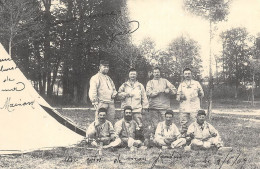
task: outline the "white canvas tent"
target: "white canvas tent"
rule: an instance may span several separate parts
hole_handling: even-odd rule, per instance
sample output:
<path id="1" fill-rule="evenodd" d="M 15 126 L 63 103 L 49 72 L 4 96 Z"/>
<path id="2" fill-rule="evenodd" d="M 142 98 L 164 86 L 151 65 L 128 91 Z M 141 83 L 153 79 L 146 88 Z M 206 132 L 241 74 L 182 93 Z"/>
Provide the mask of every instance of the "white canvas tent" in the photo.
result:
<path id="1" fill-rule="evenodd" d="M 85 131 L 77 127 L 71 122 L 56 111 L 35 91 L 31 84 L 16 65 L 9 55 L 7 53 L 0 43 L 0 154 L 4 154 L 19 153 L 42 149 L 56 147 L 73 145 L 79 142 L 85 137 Z"/>

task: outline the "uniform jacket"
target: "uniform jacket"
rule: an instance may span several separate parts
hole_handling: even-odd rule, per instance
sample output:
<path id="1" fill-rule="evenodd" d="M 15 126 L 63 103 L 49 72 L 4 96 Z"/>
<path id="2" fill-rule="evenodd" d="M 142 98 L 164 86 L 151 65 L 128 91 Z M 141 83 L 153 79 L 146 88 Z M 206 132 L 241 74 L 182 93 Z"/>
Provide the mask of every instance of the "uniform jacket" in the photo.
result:
<path id="1" fill-rule="evenodd" d="M 170 83 L 167 79 L 161 78 L 157 79 L 159 80 L 153 80 L 155 79 L 148 81 L 148 82 L 146 87 L 147 95 L 149 98 L 149 108 L 156 109 L 169 109 L 170 107 L 170 95 L 171 94 L 176 94 L 176 89 L 174 85 Z M 165 89 L 168 89 L 166 88 L 170 89 L 170 94 L 165 94 Z"/>
<path id="2" fill-rule="evenodd" d="M 111 78 L 110 77 L 99 72 L 96 75 L 92 76 L 92 78 L 90 80 L 89 97 L 92 103 L 94 102 L 98 102 L 109 103 L 113 102 L 112 96 L 115 96 L 117 93 L 115 86 Z"/>
<path id="3" fill-rule="evenodd" d="M 133 110 L 133 112 L 141 112 L 142 110 L 142 108 L 148 108 L 149 106 L 149 104 L 145 90 L 143 85 L 137 81 L 133 84 L 133 87 L 129 81 L 127 81 L 121 85 L 118 92 L 118 96 L 121 100 L 121 107 L 123 108 L 126 106 L 131 106 Z M 129 93 L 130 97 L 125 96 Z"/>

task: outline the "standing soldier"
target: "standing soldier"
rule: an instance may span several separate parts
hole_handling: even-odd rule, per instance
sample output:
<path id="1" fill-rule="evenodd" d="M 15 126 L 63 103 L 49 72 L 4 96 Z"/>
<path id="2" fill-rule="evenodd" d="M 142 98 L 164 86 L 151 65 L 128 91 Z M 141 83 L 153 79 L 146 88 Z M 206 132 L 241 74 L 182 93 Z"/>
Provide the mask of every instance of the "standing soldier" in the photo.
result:
<path id="1" fill-rule="evenodd" d="M 112 80 L 107 74 L 109 70 L 109 63 L 108 61 L 100 60 L 99 72 L 90 79 L 89 98 L 96 109 L 97 111 L 101 107 L 108 109 L 107 110 L 107 119 L 113 123 L 115 119 L 115 113 L 114 98 L 116 97 L 117 93 L 115 86 Z M 97 112 L 96 110 L 95 117 L 96 120 L 97 118 Z"/>
<path id="2" fill-rule="evenodd" d="M 129 80 L 121 85 L 118 92 L 118 97 L 121 98 L 122 101 L 121 106 L 123 108 L 126 106 L 131 106 L 132 108 L 133 118 L 137 123 L 140 129 L 143 126 L 142 121 L 142 114 L 143 109 L 148 109 L 149 105 L 145 90 L 143 85 L 136 80 L 137 76 L 137 73 L 135 69 L 133 68 L 132 67 L 129 71 Z"/>
<path id="3" fill-rule="evenodd" d="M 180 102 L 179 112 L 180 112 L 181 133 L 185 136 L 187 130 L 190 123 L 196 120 L 196 114 L 199 109 L 200 111 L 200 98 L 203 98 L 204 94 L 203 90 L 199 82 L 192 79 L 191 69 L 187 68 L 186 67 L 183 71 L 184 77 L 184 81 L 180 83 L 179 87 L 178 88 L 176 100 Z"/>
<path id="4" fill-rule="evenodd" d="M 172 95 L 176 94 L 176 89 L 174 85 L 172 84 L 166 79 L 160 77 L 160 69 L 156 66 L 153 70 L 153 79 L 149 81 L 148 82 L 146 87 L 147 95 L 149 98 L 149 116 L 151 117 L 147 118 L 153 123 L 153 127 L 157 128 L 156 127 L 160 121 L 163 121 L 165 117 L 165 113 L 167 109 L 170 109 L 170 95 Z"/>

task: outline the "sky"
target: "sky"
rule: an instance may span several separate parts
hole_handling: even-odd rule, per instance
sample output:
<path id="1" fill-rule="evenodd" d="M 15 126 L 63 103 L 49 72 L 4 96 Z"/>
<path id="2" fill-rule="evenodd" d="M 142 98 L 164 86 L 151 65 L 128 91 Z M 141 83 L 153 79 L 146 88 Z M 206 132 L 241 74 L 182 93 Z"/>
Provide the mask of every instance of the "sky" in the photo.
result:
<path id="1" fill-rule="evenodd" d="M 203 69 L 202 75 L 204 76 L 208 75 L 209 51 L 209 22 L 201 17 L 193 15 L 188 12 L 183 10 L 183 0 L 128 0 L 128 7 L 130 15 L 130 19 L 139 21 L 140 25 L 139 29 L 132 34 L 133 43 L 137 45 L 145 38 L 148 37 L 155 41 L 157 49 L 166 49 L 169 43 L 179 36 L 189 36 L 200 44 L 201 48 L 201 54 Z M 260 0 L 233 0 L 230 5 L 229 15 L 227 21 L 220 22 L 214 25 L 214 38 L 212 41 L 212 54 L 219 54 L 221 50 L 221 41 L 218 35 L 223 31 L 237 27 L 245 27 L 250 34 L 256 36 L 260 31 Z M 215 70 L 213 65 L 213 71 Z"/>

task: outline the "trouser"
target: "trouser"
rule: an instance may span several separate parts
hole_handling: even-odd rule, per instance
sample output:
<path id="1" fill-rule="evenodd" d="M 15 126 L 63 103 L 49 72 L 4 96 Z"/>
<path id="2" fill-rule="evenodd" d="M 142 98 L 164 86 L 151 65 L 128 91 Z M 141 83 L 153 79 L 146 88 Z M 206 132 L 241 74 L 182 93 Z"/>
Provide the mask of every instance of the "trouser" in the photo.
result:
<path id="1" fill-rule="evenodd" d="M 208 149 L 212 147 L 212 146 L 216 146 L 218 148 L 222 146 L 223 146 L 223 142 L 221 141 L 220 137 L 213 137 L 209 138 L 207 141 L 203 141 L 198 139 L 193 139 L 191 142 L 191 147 L 195 147 Z"/>
<path id="2" fill-rule="evenodd" d="M 186 139 L 184 138 L 180 138 L 178 139 L 177 139 L 171 143 L 171 147 L 174 148 L 180 147 L 184 145 L 185 143 L 186 145 Z M 165 142 L 163 137 L 161 138 L 154 138 L 154 142 L 159 146 L 168 146 Z"/>
<path id="3" fill-rule="evenodd" d="M 139 127 L 142 126 L 143 126 L 143 121 L 141 112 L 133 112 L 133 120 L 135 120 Z"/>
<path id="4" fill-rule="evenodd" d="M 140 140 L 136 140 L 130 137 L 128 138 L 121 138 L 121 146 L 126 146 L 126 144 L 129 148 L 133 146 L 138 147 L 139 147 L 143 144 L 142 143 Z"/>
<path id="5" fill-rule="evenodd" d="M 100 102 L 97 107 L 97 109 L 95 113 L 95 120 L 99 119 L 98 118 L 98 112 L 99 108 L 105 108 L 107 109 L 107 113 L 106 117 L 108 118 L 105 118 L 113 124 L 114 124 L 115 120 L 115 107 L 113 102 L 111 103 L 104 103 Z"/>
<path id="6" fill-rule="evenodd" d="M 163 121 L 165 120 L 165 116 L 166 110 L 164 109 L 150 109 L 148 114 L 147 112 L 147 116 L 150 116 L 146 119 L 149 120 L 151 126 L 152 126 L 156 129 L 159 122 Z"/>
<path id="7" fill-rule="evenodd" d="M 91 142 L 91 145 L 95 147 L 101 144 L 102 142 L 103 146 L 108 145 L 112 147 L 114 147 L 121 144 L 121 140 L 119 139 L 117 139 L 109 137 L 101 137 L 99 140 L 95 140 Z M 97 143 L 94 143 L 95 142 Z"/>
<path id="8" fill-rule="evenodd" d="M 190 113 L 186 112 L 180 112 L 179 116 L 180 124 L 180 129 L 181 127 L 180 131 L 182 134 L 186 134 L 187 130 L 189 126 L 192 122 L 196 121 L 196 113 L 194 112 Z"/>

